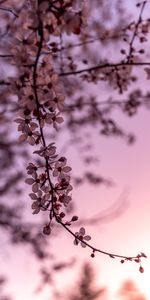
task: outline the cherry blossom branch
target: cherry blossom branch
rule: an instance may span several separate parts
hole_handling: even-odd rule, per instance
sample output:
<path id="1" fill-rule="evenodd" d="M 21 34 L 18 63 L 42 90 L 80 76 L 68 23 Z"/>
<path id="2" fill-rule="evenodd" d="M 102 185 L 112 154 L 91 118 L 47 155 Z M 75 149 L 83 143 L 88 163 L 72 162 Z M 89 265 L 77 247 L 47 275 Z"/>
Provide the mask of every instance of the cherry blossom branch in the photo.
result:
<path id="1" fill-rule="evenodd" d="M 37 80 L 37 71 L 38 63 L 42 49 L 42 47 L 44 39 L 43 32 L 43 26 L 42 22 L 39 17 L 39 25 L 38 30 L 40 37 L 38 49 L 35 61 L 33 72 L 33 87 L 36 103 L 38 115 L 38 119 L 41 136 L 43 144 L 43 145 L 46 149 L 47 147 L 44 135 L 43 128 L 41 127 L 40 110 L 40 105 L 38 97 L 37 88 L 37 83 L 36 78 Z M 46 165 L 46 170 L 51 191 L 51 198 L 53 217 L 54 216 L 56 220 L 58 223 L 58 218 L 56 215 L 54 208 L 54 192 L 53 185 L 50 178 L 49 167 L 48 157 L 46 155 L 45 159 Z M 50 216 L 50 220 L 52 217 L 52 216 Z M 48 209 L 48 206 L 47 207 Z"/>
<path id="2" fill-rule="evenodd" d="M 39 18 L 39 25 L 38 30 L 40 37 L 40 39 L 37 53 L 34 65 L 33 72 L 33 89 L 35 97 L 36 104 L 37 108 L 38 115 L 38 119 L 40 131 L 43 144 L 44 147 L 46 147 L 46 146 L 43 130 L 40 124 L 40 114 L 39 105 L 40 105 L 39 103 L 37 89 L 37 69 L 40 56 L 42 48 L 43 40 L 44 39 L 43 34 L 43 26 L 41 21 Z"/>
<path id="3" fill-rule="evenodd" d="M 134 30 L 132 38 L 129 44 L 129 52 L 127 58 L 127 62 L 130 62 L 130 60 L 132 56 L 133 52 L 133 46 L 135 39 L 136 38 L 139 26 L 142 21 L 142 15 L 147 2 L 148 1 L 143 1 L 143 3 L 141 3 L 141 10 L 137 21 L 135 26 L 135 30 Z"/>
<path id="4" fill-rule="evenodd" d="M 67 165 L 67 159 L 64 157 L 58 157 L 54 143 L 47 144 L 44 129 L 45 123 L 53 126 L 56 130 L 58 125 L 64 121 L 60 115 L 64 100 L 61 87 L 59 87 L 58 75 L 66 76 L 74 73 L 69 72 L 65 73 L 55 74 L 53 66 L 53 60 L 42 57 L 42 50 L 47 47 L 47 37 L 49 30 L 57 36 L 66 28 L 67 33 L 69 23 L 73 33 L 79 33 L 82 22 L 82 14 L 73 14 L 67 6 L 62 7 L 62 3 L 58 1 L 58 7 L 54 7 L 54 0 L 48 9 L 52 14 L 53 8 L 56 10 L 53 16 L 58 19 L 64 17 L 63 22 L 58 22 L 58 31 L 55 32 L 56 28 L 55 20 L 52 19 L 49 27 L 49 15 L 47 14 L 47 7 L 45 2 L 41 4 L 39 0 L 37 11 L 27 16 L 32 18 L 29 22 L 28 28 L 33 31 L 34 38 L 32 42 L 26 40 L 26 45 L 22 45 L 21 49 L 28 59 L 30 65 L 30 50 L 34 55 L 35 59 L 33 65 L 21 75 L 20 83 L 15 85 L 19 91 L 20 101 L 20 105 L 19 118 L 15 119 L 18 124 L 18 130 L 22 132 L 20 136 L 20 141 L 28 141 L 32 146 L 39 145 L 42 147 L 32 153 L 39 155 L 44 162 L 43 167 L 43 161 L 36 164 L 30 163 L 27 167 L 27 173 L 30 177 L 26 179 L 26 183 L 32 186 L 32 193 L 29 194 L 33 202 L 32 204 L 33 214 L 37 214 L 41 210 L 49 212 L 49 223 L 44 226 L 43 233 L 49 235 L 51 232 L 51 225 L 53 220 L 64 228 L 67 232 L 73 236 L 75 245 L 81 244 L 83 248 L 87 246 L 92 252 L 91 257 L 94 257 L 96 252 L 106 255 L 112 258 L 120 258 L 122 263 L 126 261 L 134 261 L 140 264 L 139 272 L 145 271 L 141 265 L 141 259 L 147 256 L 142 252 L 136 256 L 129 257 L 124 255 L 110 253 L 95 247 L 87 242 L 92 238 L 88 235 L 86 235 L 84 227 L 80 227 L 79 232 L 74 232 L 70 229 L 71 223 L 78 220 L 78 216 L 74 216 L 68 221 L 63 221 L 65 217 L 64 211 L 71 201 L 70 193 L 72 189 L 69 173 L 72 169 Z M 95 69 L 109 67 L 114 67 L 115 71 L 120 66 L 131 65 L 131 63 L 122 63 L 118 64 L 106 64 L 94 67 Z M 75 71 L 74 74 L 93 71 L 93 67 L 87 69 Z M 35 20 L 37 25 L 33 27 Z M 45 6 L 40 7 L 40 4 Z M 41 173 L 42 169 L 45 172 Z"/>
<path id="5" fill-rule="evenodd" d="M 111 253 L 100 249 L 93 246 L 84 240 L 84 234 L 82 237 L 82 233 L 79 237 L 77 234 L 73 233 L 73 231 L 68 228 L 68 226 L 58 219 L 57 222 L 61 224 L 75 239 L 77 245 L 78 243 L 77 241 L 81 242 L 82 244 L 86 246 L 92 250 L 92 252 L 91 256 L 93 257 L 96 255 L 92 256 L 97 252 L 98 252 L 102 254 L 106 255 L 112 258 L 120 258 L 124 260 L 131 261 L 140 262 L 139 260 L 137 261 L 137 259 L 139 259 L 143 257 L 146 258 L 146 255 L 143 253 L 142 252 L 136 256 L 130 256 L 132 257 L 117 254 Z M 123 263 L 123 261 L 120 262 Z M 83 227 L 82 228 L 83 230 Z"/>
<path id="6" fill-rule="evenodd" d="M 0 54 L 0 58 L 9 58 L 14 56 L 10 54 Z"/>
<path id="7" fill-rule="evenodd" d="M 0 85 L 4 85 L 8 86 L 12 84 L 9 82 L 3 81 L 5 80 L 0 80 Z"/>
<path id="8" fill-rule="evenodd" d="M 121 262 L 128 261 L 134 261 L 140 263 L 142 257 L 146 257 L 144 253 L 141 253 L 136 256 L 129 257 L 127 256 L 111 253 L 97 248 L 85 241 L 91 238 L 89 237 L 91 236 L 83 236 L 85 235 L 85 231 L 83 227 L 81 227 L 79 233 L 74 233 L 68 226 L 72 225 L 68 222 L 64 223 L 61 219 L 56 213 L 54 207 L 54 190 L 53 185 L 50 178 L 48 157 L 45 157 L 46 165 L 46 170 L 51 191 L 51 198 L 52 208 L 50 212 L 50 218 L 51 220 L 53 216 L 54 217 L 57 223 L 58 223 L 75 238 L 75 243 L 77 246 L 80 241 L 83 248 L 84 247 L 88 246 L 87 247 L 92 250 L 92 252 L 91 256 L 94 257 L 96 252 L 106 255 L 112 258 L 121 258 Z M 37 76 L 37 68 L 40 55 L 42 49 L 43 37 L 43 28 L 41 20 L 39 24 L 40 38 L 39 45 L 36 58 L 35 63 L 33 74 L 33 86 L 35 98 L 37 106 L 38 118 L 41 135 L 42 139 L 43 145 L 46 149 L 46 143 L 44 135 L 43 130 L 40 124 L 40 116 L 39 103 L 37 91 L 37 84 L 36 80 Z M 140 272 L 144 271 L 143 270 L 143 269 L 140 264 Z M 48 226 L 50 225 L 46 225 L 46 229 L 50 228 Z M 52 217 L 51 213 L 52 211 L 53 215 Z M 45 233 L 47 233 L 47 230 L 45 230 Z"/>
<path id="9" fill-rule="evenodd" d="M 64 76 L 62 77 L 66 76 L 82 74 L 82 73 L 89 72 L 89 73 L 96 70 L 103 69 L 107 69 L 108 67 L 108 69 L 120 67 L 131 66 L 150 66 L 150 62 L 122 62 L 114 64 L 113 63 L 111 64 L 107 63 L 94 66 L 88 68 L 80 69 L 75 71 L 61 72 L 60 71 L 59 76 Z"/>

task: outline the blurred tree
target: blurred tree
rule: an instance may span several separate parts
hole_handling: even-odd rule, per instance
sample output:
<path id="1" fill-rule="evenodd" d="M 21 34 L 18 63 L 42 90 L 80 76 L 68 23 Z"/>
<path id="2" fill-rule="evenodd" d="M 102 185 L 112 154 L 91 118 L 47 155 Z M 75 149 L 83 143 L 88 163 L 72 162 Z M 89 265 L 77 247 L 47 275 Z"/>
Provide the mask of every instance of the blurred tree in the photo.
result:
<path id="1" fill-rule="evenodd" d="M 56 293 L 56 299 L 60 299 L 61 300 L 65 299 L 70 300 L 95 300 L 93 299 L 101 300 L 112 299 L 110 294 L 109 296 L 109 287 L 97 288 L 95 283 L 95 279 L 96 279 L 93 266 L 89 263 L 84 263 L 79 273 L 77 282 L 71 286 L 66 285 L 65 291 L 66 288 L 67 292 L 63 294 L 58 291 Z M 116 300 L 147 300 L 146 296 L 142 293 L 138 287 L 137 287 L 135 282 L 129 279 L 129 280 L 124 281 L 118 289 L 117 293 L 115 297 Z"/>
<path id="2" fill-rule="evenodd" d="M 65 295 L 67 296 L 62 297 L 62 299 L 66 298 L 69 300 L 91 300 L 98 299 L 100 300 L 107 299 L 106 294 L 106 289 L 104 288 L 99 288 L 95 287 L 95 277 L 94 270 L 91 264 L 87 263 L 85 263 L 82 267 L 82 268 L 79 275 L 78 281 L 72 288 L 69 296 Z M 68 287 L 67 288 L 69 291 Z"/>
<path id="3" fill-rule="evenodd" d="M 138 288 L 133 281 L 129 280 L 128 280 L 126 281 L 125 281 L 120 289 L 119 294 L 118 292 L 119 298 L 121 300 L 146 300 L 146 297 L 140 292 Z"/>
<path id="4" fill-rule="evenodd" d="M 3 300 L 11 300 L 13 299 L 8 296 L 4 294 L 3 289 L 3 288 L 5 284 L 5 278 L 1 276 L 0 279 L 0 299 Z"/>
<path id="5" fill-rule="evenodd" d="M 82 273 L 80 277 L 80 282 L 79 280 L 78 286 L 75 290 L 78 292 L 76 293 L 70 297 L 70 300 L 85 300 L 83 299 L 89 300 L 100 299 L 104 299 L 105 290 L 104 288 L 98 289 L 94 288 L 94 277 L 93 270 L 90 264 L 86 263 L 83 267 Z"/>

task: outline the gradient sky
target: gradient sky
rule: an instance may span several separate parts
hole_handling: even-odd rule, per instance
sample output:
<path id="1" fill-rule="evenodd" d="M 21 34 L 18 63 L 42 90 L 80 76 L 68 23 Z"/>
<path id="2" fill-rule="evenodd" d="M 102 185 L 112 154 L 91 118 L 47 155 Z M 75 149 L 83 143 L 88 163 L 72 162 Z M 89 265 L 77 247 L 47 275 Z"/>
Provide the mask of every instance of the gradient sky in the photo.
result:
<path id="1" fill-rule="evenodd" d="M 150 111 L 142 109 L 136 117 L 130 119 L 116 114 L 117 120 L 119 120 L 123 127 L 135 133 L 137 137 L 136 143 L 130 147 L 120 139 L 109 139 L 98 136 L 93 131 L 93 138 L 95 145 L 94 153 L 100 157 L 100 162 L 93 167 L 96 173 L 113 179 L 115 186 L 111 188 L 99 187 L 92 187 L 85 185 L 80 189 L 76 189 L 73 194 L 75 200 L 77 213 L 82 217 L 91 216 L 104 209 L 108 208 L 120 198 L 120 196 L 125 194 L 129 204 L 128 207 L 120 217 L 108 223 L 93 227 L 85 226 L 88 232 L 92 237 L 91 243 L 98 248 L 115 253 L 129 256 L 136 255 L 141 251 L 145 253 L 148 257 L 142 264 L 146 272 L 142 274 L 138 271 L 139 265 L 133 262 L 129 262 L 121 265 L 118 260 L 113 260 L 98 253 L 94 259 L 91 259 L 89 249 L 83 249 L 79 246 L 75 247 L 73 244 L 72 237 L 62 230 L 60 236 L 52 240 L 51 246 L 57 257 L 58 261 L 68 261 L 69 258 L 76 257 L 80 264 L 84 261 L 91 261 L 97 270 L 97 281 L 99 285 L 103 285 L 109 288 L 111 293 L 111 300 L 116 299 L 115 293 L 125 279 L 133 279 L 144 294 L 150 299 L 150 289 L 149 285 L 150 271 L 150 244 L 149 239 L 150 217 L 150 135 L 149 131 L 150 127 Z M 33 257 L 31 259 L 29 251 L 26 251 L 20 247 L 8 249 L 7 244 L 4 243 L 1 248 L 1 273 L 8 273 L 9 279 L 8 285 L 10 292 L 15 300 L 44 300 L 48 299 L 49 290 L 38 296 L 32 293 L 36 285 L 38 278 L 38 270 L 36 262 Z M 73 280 L 78 271 L 78 267 L 74 269 L 66 271 L 58 276 L 57 285 L 58 290 L 67 289 L 69 284 L 72 284 Z M 79 159 L 79 153 L 70 147 L 70 162 L 75 173 L 79 175 L 83 172 L 83 166 Z"/>
<path id="2" fill-rule="evenodd" d="M 137 140 L 135 144 L 131 146 L 127 146 L 125 142 L 118 139 L 113 139 L 101 138 L 96 141 L 95 152 L 100 153 L 101 161 L 95 168 L 96 172 L 112 178 L 116 184 L 113 188 L 97 187 L 91 187 L 86 185 L 81 189 L 74 190 L 74 196 L 76 203 L 76 210 L 81 217 L 91 216 L 105 208 L 109 208 L 119 198 L 124 190 L 129 204 L 129 205 L 122 215 L 109 223 L 93 227 L 85 226 L 88 232 L 92 237 L 92 244 L 101 249 L 120 254 L 129 255 L 135 255 L 142 251 L 149 257 L 150 253 L 149 233 L 150 221 L 149 215 L 150 207 L 150 186 L 149 182 L 150 174 L 150 139 L 149 132 L 150 124 L 149 111 L 143 110 L 133 119 L 122 119 L 124 126 L 128 125 L 137 136 Z M 90 258 L 90 251 L 87 249 L 83 249 L 79 246 L 75 247 L 73 244 L 72 237 L 62 230 L 61 235 L 57 238 L 52 240 L 51 246 L 57 257 L 58 261 L 68 261 L 70 257 L 76 257 L 80 263 L 85 260 L 90 261 L 96 266 L 99 284 L 103 283 L 104 285 L 109 287 L 114 294 L 122 281 L 127 278 L 133 279 L 144 293 L 150 298 L 149 277 L 150 279 L 150 263 L 149 258 L 142 262 L 146 272 L 142 274 L 138 271 L 138 264 L 130 262 L 122 265 L 117 261 L 99 254 L 93 259 Z M 14 248 L 8 249 L 4 244 L 1 250 L 3 262 L 1 264 L 1 270 L 6 272 L 6 267 L 10 278 L 9 285 L 10 291 L 16 295 L 14 300 L 36 300 L 45 300 L 45 295 L 33 296 L 32 291 L 36 284 L 38 278 L 37 273 L 37 267 L 33 257 L 32 259 L 29 253 L 18 247 L 14 252 Z M 57 283 L 58 288 L 60 289 L 72 282 L 73 274 L 76 274 L 77 270 L 68 271 L 57 277 L 61 279 Z M 80 174 L 81 169 L 77 170 L 77 162 L 74 158 L 73 166 L 74 170 Z M 11 255 L 13 250 L 13 259 Z"/>

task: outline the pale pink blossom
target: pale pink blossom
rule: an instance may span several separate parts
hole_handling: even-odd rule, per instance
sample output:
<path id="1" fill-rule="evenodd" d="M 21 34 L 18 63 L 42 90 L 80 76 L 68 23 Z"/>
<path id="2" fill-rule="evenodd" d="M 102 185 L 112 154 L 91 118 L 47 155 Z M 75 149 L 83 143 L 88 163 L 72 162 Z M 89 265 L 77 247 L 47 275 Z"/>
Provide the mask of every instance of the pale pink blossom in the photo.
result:
<path id="1" fill-rule="evenodd" d="M 92 238 L 88 235 L 85 235 L 85 228 L 83 227 L 81 227 L 79 231 L 80 232 L 76 232 L 75 235 L 77 238 L 77 240 L 75 237 L 74 244 L 77 245 L 80 243 L 81 243 L 81 245 L 84 249 L 86 246 L 87 245 L 83 242 L 81 241 L 85 241 L 85 242 L 90 240 Z"/>
<path id="2" fill-rule="evenodd" d="M 38 125 L 34 122 L 33 123 L 30 117 L 26 117 L 25 119 L 20 118 L 16 118 L 15 121 L 15 122 L 19 124 L 18 127 L 18 131 L 26 132 L 27 131 L 34 131 L 37 127 L 38 129 Z"/>
<path id="3" fill-rule="evenodd" d="M 61 94 L 57 94 L 57 96 L 53 97 L 53 99 L 47 102 L 48 106 L 54 110 L 59 109 L 57 110 L 62 111 L 64 107 L 64 96 Z"/>
<path id="4" fill-rule="evenodd" d="M 56 130 L 58 129 L 57 125 L 62 123 L 63 121 L 63 119 L 60 115 L 60 113 L 46 113 L 45 118 L 44 118 L 46 123 L 48 124 L 52 124 L 53 126 Z"/>
<path id="5" fill-rule="evenodd" d="M 33 210 L 33 214 L 36 214 L 40 212 L 40 210 L 46 210 L 47 207 L 46 204 L 50 197 L 50 195 L 48 194 L 42 194 L 44 193 L 40 190 L 38 190 L 37 194 L 33 193 L 30 193 L 29 195 L 34 202 L 32 204 L 32 206 L 31 206 L 34 211 Z"/>
<path id="6" fill-rule="evenodd" d="M 37 144 L 40 138 L 40 133 L 38 131 L 34 131 L 30 129 L 26 129 L 26 131 L 22 134 L 20 135 L 19 140 L 20 142 L 27 141 L 28 141 L 29 144 L 33 146 L 34 144 L 35 146 L 36 142 Z"/>
<path id="7" fill-rule="evenodd" d="M 63 22 L 64 22 L 64 26 L 63 27 L 64 31 L 68 34 L 74 33 L 75 34 L 79 34 L 81 30 L 81 25 L 82 21 L 81 17 L 77 12 L 76 14 L 70 11 L 66 11 L 66 12 L 63 17 L 64 17 Z"/>
<path id="8" fill-rule="evenodd" d="M 56 154 L 56 146 L 54 146 L 54 143 L 49 144 L 47 147 L 40 147 L 40 150 L 37 150 L 32 153 L 35 153 L 39 155 L 39 156 L 48 157 L 50 160 L 50 158 L 53 159 L 57 157 L 58 156 L 54 154 Z"/>
<path id="9" fill-rule="evenodd" d="M 37 174 L 37 169 L 38 169 L 36 165 L 32 163 L 29 163 L 29 164 L 26 169 L 27 169 L 27 174 L 32 175 L 35 179 L 35 177 Z"/>
<path id="10" fill-rule="evenodd" d="M 67 159 L 63 158 L 61 159 L 55 163 L 53 174 L 54 177 L 64 175 L 65 177 L 65 173 L 67 173 L 71 171 L 71 167 L 67 166 L 66 165 L 66 160 Z"/>
<path id="11" fill-rule="evenodd" d="M 66 205 L 66 208 L 72 199 L 71 196 L 65 195 L 66 194 L 63 194 L 59 195 L 59 202 L 63 203 L 65 207 Z"/>
<path id="12" fill-rule="evenodd" d="M 32 185 L 32 190 L 35 194 L 36 193 L 38 192 L 41 185 L 40 179 L 37 174 L 34 174 L 32 178 L 27 178 L 25 181 L 27 184 Z"/>

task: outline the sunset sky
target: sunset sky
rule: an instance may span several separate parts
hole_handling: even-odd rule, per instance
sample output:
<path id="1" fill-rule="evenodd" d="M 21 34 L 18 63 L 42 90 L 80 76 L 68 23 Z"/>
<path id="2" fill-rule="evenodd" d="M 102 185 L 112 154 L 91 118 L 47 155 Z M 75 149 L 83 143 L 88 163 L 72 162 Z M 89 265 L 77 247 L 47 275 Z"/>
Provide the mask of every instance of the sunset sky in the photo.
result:
<path id="1" fill-rule="evenodd" d="M 86 184 L 73 190 L 73 198 L 75 202 L 75 213 L 81 218 L 89 218 L 112 207 L 121 202 L 123 203 L 123 210 L 121 215 L 116 217 L 108 222 L 101 222 L 97 225 L 93 226 L 89 226 L 85 224 L 86 232 L 92 236 L 90 244 L 102 250 L 117 254 L 129 256 L 135 256 L 142 251 L 147 255 L 148 259 L 143 259 L 142 264 L 145 270 L 142 275 L 139 271 L 139 264 L 132 262 L 128 262 L 121 264 L 118 259 L 112 259 L 101 254 L 96 253 L 95 259 L 90 257 L 91 252 L 88 248 L 84 249 L 79 245 L 75 247 L 71 236 L 61 228 L 60 233 L 56 238 L 52 238 L 50 246 L 50 251 L 55 254 L 58 262 L 67 262 L 74 258 L 78 261 L 73 268 L 54 276 L 56 289 L 61 293 L 70 288 L 78 277 L 78 273 L 83 262 L 88 261 L 92 263 L 95 268 L 97 276 L 97 286 L 105 286 L 110 291 L 110 300 L 117 300 L 116 294 L 124 280 L 129 279 L 133 280 L 142 292 L 150 299 L 150 288 L 149 284 L 150 272 L 150 243 L 149 239 L 150 217 L 150 110 L 142 108 L 135 117 L 129 118 L 122 115 L 117 111 L 114 114 L 118 122 L 127 132 L 131 132 L 135 134 L 136 140 L 133 145 L 129 145 L 123 140 L 119 138 L 108 138 L 98 135 L 96 130 L 92 128 L 92 140 L 89 142 L 94 144 L 92 151 L 95 156 L 99 158 L 99 161 L 88 169 L 113 181 L 112 187 L 98 186 L 93 186 Z M 1 273 L 9 277 L 5 289 L 16 300 L 51 300 L 51 288 L 38 295 L 33 293 L 40 279 L 38 273 L 38 265 L 35 259 L 25 247 L 8 247 L 7 239 L 2 232 L 4 242 L 1 247 Z M 66 155 L 73 170 L 73 174 L 80 177 L 85 168 L 80 155 L 82 151 L 82 146 L 77 149 L 73 145 L 69 147 Z M 145 89 L 148 89 L 150 82 L 145 80 L 146 74 L 141 71 L 141 80 L 136 84 L 145 85 Z M 26 191 L 24 195 L 28 211 L 29 217 L 31 215 L 30 200 Z M 60 147 L 61 148 L 68 138 L 68 133 L 64 133 Z M 106 85 L 100 96 L 104 97 L 107 93 Z M 79 227 L 73 227 L 74 232 L 78 231 Z M 39 221 L 39 229 L 41 225 Z M 96 89 L 101 88 L 96 86 Z"/>
<path id="2" fill-rule="evenodd" d="M 93 168 L 95 168 L 96 173 L 103 174 L 105 177 L 112 178 L 116 185 L 109 188 L 84 185 L 81 189 L 77 188 L 74 192 L 74 198 L 76 202 L 76 212 L 82 217 L 89 217 L 96 214 L 100 211 L 109 207 L 118 200 L 124 198 L 128 201 L 128 206 L 120 217 L 113 220 L 109 223 L 103 224 L 93 227 L 85 226 L 88 232 L 92 237 L 91 243 L 95 246 L 111 252 L 130 256 L 136 255 L 141 251 L 147 255 L 148 259 L 143 260 L 142 264 L 146 272 L 142 274 L 138 271 L 139 265 L 133 262 L 129 262 L 122 265 L 119 261 L 97 254 L 95 258 L 91 260 L 89 249 L 83 249 L 79 246 L 73 246 L 72 237 L 62 230 L 59 237 L 51 241 L 51 246 L 56 256 L 58 261 L 68 261 L 70 257 L 75 257 L 81 263 L 84 261 L 90 261 L 95 266 L 98 275 L 97 280 L 100 285 L 104 284 L 114 295 L 122 281 L 129 278 L 134 280 L 140 288 L 149 299 L 150 295 L 149 281 L 150 275 L 150 263 L 149 259 L 150 254 L 149 233 L 150 220 L 149 216 L 150 206 L 150 187 L 149 183 L 150 173 L 150 158 L 149 154 L 150 148 L 150 139 L 149 132 L 150 124 L 149 111 L 143 110 L 133 119 L 122 118 L 122 123 L 136 133 L 137 139 L 134 145 L 128 146 L 123 140 L 110 138 L 100 138 L 96 140 L 95 153 L 100 154 L 101 162 Z M 16 300 L 36 300 L 34 299 L 43 300 L 48 299 L 43 295 L 33 295 L 32 292 L 37 282 L 37 267 L 33 257 L 31 258 L 29 252 L 20 247 L 8 249 L 6 245 L 2 245 L 1 250 L 2 257 L 1 268 L 3 274 L 8 272 L 9 280 L 9 289 Z M 70 269 L 58 277 L 57 283 L 58 291 L 72 283 L 74 274 L 77 274 L 77 267 L 70 272 Z M 82 167 L 78 171 L 76 156 L 73 162 L 73 169 L 80 174 Z M 47 290 L 46 295 L 50 292 Z"/>

